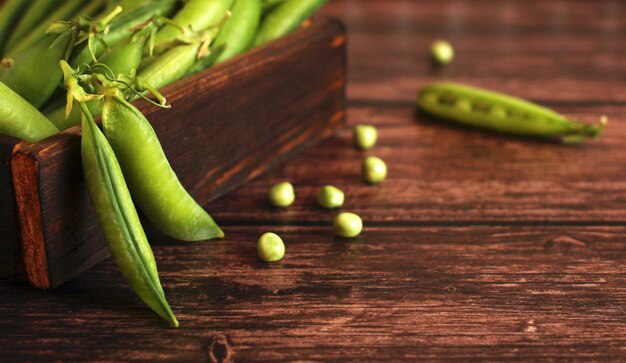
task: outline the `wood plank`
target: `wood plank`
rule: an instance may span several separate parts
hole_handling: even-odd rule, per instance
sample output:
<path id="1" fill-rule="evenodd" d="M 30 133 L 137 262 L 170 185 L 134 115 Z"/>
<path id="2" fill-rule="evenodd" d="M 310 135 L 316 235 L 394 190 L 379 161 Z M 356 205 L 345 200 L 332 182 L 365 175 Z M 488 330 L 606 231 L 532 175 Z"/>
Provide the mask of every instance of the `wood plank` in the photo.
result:
<path id="1" fill-rule="evenodd" d="M 271 225 L 225 227 L 229 240 L 190 244 L 171 243 L 168 239 L 154 248 L 166 292 L 182 324 L 179 330 L 169 329 L 127 289 L 110 260 L 55 291 L 24 290 L 0 282 L 0 330 L 13 332 L 0 338 L 4 356 L 20 359 L 145 360 L 207 361 L 210 353 L 225 356 L 224 340 L 235 361 L 342 360 L 384 360 L 430 358 L 448 359 L 565 358 L 619 359 L 625 352 L 626 340 L 624 316 L 626 303 L 626 252 L 622 247 L 626 227 L 411 227 L 388 225 L 381 227 L 367 223 L 364 235 L 355 240 L 333 238 L 329 226 L 286 226 L 278 219 Z M 268 229 L 281 233 L 288 247 L 285 260 L 271 265 L 257 261 L 255 247 L 257 236 Z M 241 199 L 229 195 L 232 204 Z"/>

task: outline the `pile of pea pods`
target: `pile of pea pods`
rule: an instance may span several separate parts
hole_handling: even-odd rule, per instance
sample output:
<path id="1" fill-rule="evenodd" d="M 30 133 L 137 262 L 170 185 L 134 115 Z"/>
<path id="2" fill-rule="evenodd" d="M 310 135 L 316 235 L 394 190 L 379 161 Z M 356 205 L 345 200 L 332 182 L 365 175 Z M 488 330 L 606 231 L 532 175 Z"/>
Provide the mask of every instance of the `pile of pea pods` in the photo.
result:
<path id="1" fill-rule="evenodd" d="M 78 124 L 82 125 L 81 147 L 83 170 L 94 209 L 112 255 L 125 280 L 142 300 L 173 327 L 178 327 L 179 323 L 168 302 L 160 282 L 155 259 L 138 216 L 136 205 L 155 226 L 171 237 L 185 241 L 197 241 L 224 237 L 223 232 L 210 216 L 187 192 L 172 169 L 156 135 L 147 119 L 131 102 L 140 98 L 164 108 L 170 107 L 158 89 L 280 37 L 294 30 L 325 4 L 327 0 L 170 0 L 6 0 L 0 10 L 0 133 L 30 142 L 36 142 Z M 102 118 L 101 127 L 94 121 L 98 115 Z"/>

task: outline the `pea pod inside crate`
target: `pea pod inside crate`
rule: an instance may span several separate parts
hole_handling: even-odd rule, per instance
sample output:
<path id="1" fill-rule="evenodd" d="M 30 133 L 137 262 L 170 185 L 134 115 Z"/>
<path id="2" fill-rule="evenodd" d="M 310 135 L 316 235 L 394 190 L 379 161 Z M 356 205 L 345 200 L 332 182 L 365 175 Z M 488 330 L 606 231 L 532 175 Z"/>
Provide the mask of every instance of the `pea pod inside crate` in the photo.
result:
<path id="1" fill-rule="evenodd" d="M 597 124 L 592 124 L 568 118 L 552 110 L 519 98 L 487 90 L 455 83 L 443 82 L 438 82 L 426 86 L 419 91 L 417 98 L 417 104 L 420 110 L 437 117 L 447 120 L 470 126 L 513 135 L 528 136 L 559 140 L 564 143 L 578 143 L 599 137 L 607 121 L 605 117 L 601 117 L 601 121 Z"/>

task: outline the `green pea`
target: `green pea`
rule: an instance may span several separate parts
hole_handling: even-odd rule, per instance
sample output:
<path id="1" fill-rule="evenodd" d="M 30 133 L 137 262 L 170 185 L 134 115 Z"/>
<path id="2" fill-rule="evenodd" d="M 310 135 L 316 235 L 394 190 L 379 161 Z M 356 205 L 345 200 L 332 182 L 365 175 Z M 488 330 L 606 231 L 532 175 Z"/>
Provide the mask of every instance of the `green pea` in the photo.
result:
<path id="1" fill-rule="evenodd" d="M 318 203 L 323 207 L 330 209 L 337 208 L 341 207 L 344 203 L 345 196 L 343 191 L 336 187 L 331 185 L 327 185 L 321 188 L 317 196 Z"/>
<path id="2" fill-rule="evenodd" d="M 294 203 L 295 199 L 295 192 L 293 186 L 288 182 L 283 182 L 273 185 L 269 192 L 269 199 L 272 205 L 279 207 L 286 207 L 290 206 Z"/>
<path id="3" fill-rule="evenodd" d="M 275 262 L 280 260 L 284 257 L 285 251 L 285 247 L 284 243 L 280 237 L 274 233 L 269 232 L 264 234 L 259 238 L 257 248 L 258 255 L 261 260 L 267 262 Z"/>
<path id="4" fill-rule="evenodd" d="M 606 124 L 606 118 L 602 117 L 599 124 L 591 124 L 576 120 L 570 119 L 552 110 L 519 98 L 483 89 L 450 82 L 437 82 L 426 86 L 418 93 L 417 104 L 421 110 L 438 118 L 457 122 L 465 125 L 513 135 L 531 136 L 559 140 L 565 143 L 577 143 L 598 137 L 601 133 Z M 452 104 L 447 100 L 456 100 Z"/>
<path id="5" fill-rule="evenodd" d="M 362 150 L 367 150 L 373 148 L 376 144 L 378 136 L 377 130 L 374 126 L 368 125 L 356 125 L 353 132 L 353 137 L 354 145 L 358 148 Z"/>
<path id="6" fill-rule="evenodd" d="M 359 235 L 363 228 L 363 224 L 361 219 L 358 215 L 353 213 L 344 212 L 337 215 L 334 221 L 334 228 L 335 234 L 341 237 L 348 238 L 353 238 Z"/>
<path id="7" fill-rule="evenodd" d="M 362 166 L 362 171 L 363 177 L 365 181 L 371 184 L 376 184 L 384 181 L 387 175 L 387 167 L 384 161 L 378 157 L 374 156 L 369 156 L 364 159 Z"/>
<path id="8" fill-rule="evenodd" d="M 436 40 L 431 46 L 431 56 L 435 62 L 441 65 L 446 65 L 452 62 L 454 55 L 454 50 L 451 44 L 444 40 Z"/>

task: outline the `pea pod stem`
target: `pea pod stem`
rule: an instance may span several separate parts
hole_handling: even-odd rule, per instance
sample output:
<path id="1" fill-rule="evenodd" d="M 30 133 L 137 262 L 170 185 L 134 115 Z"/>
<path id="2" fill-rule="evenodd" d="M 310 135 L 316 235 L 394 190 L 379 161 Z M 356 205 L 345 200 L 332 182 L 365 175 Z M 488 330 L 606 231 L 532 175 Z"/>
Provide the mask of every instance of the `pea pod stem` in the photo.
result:
<path id="1" fill-rule="evenodd" d="M 417 104 L 421 110 L 440 118 L 471 126 L 509 134 L 554 139 L 567 143 L 573 144 L 596 138 L 600 135 L 607 121 L 604 116 L 599 124 L 590 124 L 576 120 L 570 119 L 552 110 L 522 99 L 483 89 L 450 82 L 438 82 L 426 86 L 418 93 Z"/>

